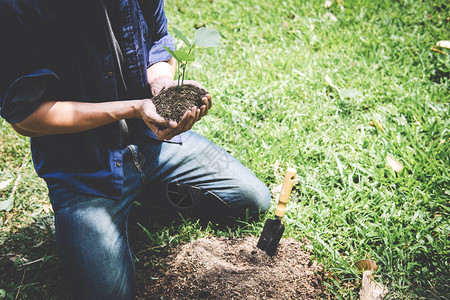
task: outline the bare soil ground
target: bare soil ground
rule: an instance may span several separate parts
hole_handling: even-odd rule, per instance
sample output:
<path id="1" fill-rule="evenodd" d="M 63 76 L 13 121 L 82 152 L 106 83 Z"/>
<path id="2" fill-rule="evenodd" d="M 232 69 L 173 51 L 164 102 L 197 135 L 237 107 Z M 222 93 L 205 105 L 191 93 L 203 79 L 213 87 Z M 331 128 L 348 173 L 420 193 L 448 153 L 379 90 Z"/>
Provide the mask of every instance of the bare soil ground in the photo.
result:
<path id="1" fill-rule="evenodd" d="M 308 241 L 298 242 L 292 239 L 282 239 L 275 255 L 271 257 L 256 247 L 257 237 L 248 237 L 240 239 L 222 238 L 210 236 L 174 248 L 169 255 L 158 262 L 159 268 L 148 268 L 142 275 L 146 277 L 148 284 L 141 285 L 138 289 L 138 299 L 316 299 L 322 292 L 321 281 L 323 268 L 310 260 L 310 254 L 302 250 L 302 245 Z"/>

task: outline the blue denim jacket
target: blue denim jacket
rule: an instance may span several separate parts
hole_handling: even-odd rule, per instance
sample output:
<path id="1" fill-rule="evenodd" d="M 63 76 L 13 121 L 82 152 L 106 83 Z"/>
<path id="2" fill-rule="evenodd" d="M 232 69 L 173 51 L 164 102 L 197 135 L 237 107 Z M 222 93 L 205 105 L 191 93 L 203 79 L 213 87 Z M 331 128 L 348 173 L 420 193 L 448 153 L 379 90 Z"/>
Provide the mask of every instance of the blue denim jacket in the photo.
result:
<path id="1" fill-rule="evenodd" d="M 167 20 L 164 13 L 163 0 L 116 0 L 117 9 L 113 26 L 124 57 L 123 73 L 128 89 L 126 97 L 119 98 L 112 48 L 109 40 L 100 4 L 98 0 L 0 0 L 0 115 L 11 123 L 19 122 L 31 114 L 43 101 L 54 100 L 62 101 L 101 102 L 116 100 L 151 98 L 151 92 L 147 79 L 147 68 L 154 63 L 167 60 L 171 57 L 162 46 L 174 49 L 174 42 L 167 30 Z M 123 179 L 122 160 L 122 143 L 120 125 L 117 122 L 84 132 L 31 138 L 31 148 L 37 173 L 47 181 L 59 181 L 72 191 L 114 198 L 121 197 Z M 153 132 L 140 120 L 134 120 L 139 136 L 145 135 L 154 138 Z"/>

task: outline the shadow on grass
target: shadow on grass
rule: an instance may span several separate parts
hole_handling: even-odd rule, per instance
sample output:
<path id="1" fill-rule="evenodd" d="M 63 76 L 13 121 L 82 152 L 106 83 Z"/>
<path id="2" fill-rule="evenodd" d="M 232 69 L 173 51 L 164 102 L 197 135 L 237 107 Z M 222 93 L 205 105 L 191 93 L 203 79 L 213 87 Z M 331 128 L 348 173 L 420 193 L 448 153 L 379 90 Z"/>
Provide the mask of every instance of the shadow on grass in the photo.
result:
<path id="1" fill-rule="evenodd" d="M 49 214 L 24 227 L 20 227 L 9 234 L 0 245 L 0 289 L 6 292 L 4 299 L 72 299 L 69 293 L 69 287 L 65 280 L 61 264 L 57 252 L 54 231 L 54 223 L 53 216 Z M 131 209 L 129 221 L 129 234 L 131 246 L 136 258 L 137 280 L 137 286 L 151 284 L 151 277 L 160 273 L 159 259 L 168 255 L 171 246 L 176 245 L 180 242 L 184 242 L 194 237 L 180 237 L 179 227 L 187 223 L 191 224 L 190 220 L 180 218 L 178 214 L 172 210 L 156 209 L 152 207 L 138 204 Z M 197 234 L 209 224 L 194 221 L 192 226 L 197 226 Z M 179 236 L 174 241 L 173 236 Z"/>
<path id="2" fill-rule="evenodd" d="M 62 268 L 61 263 L 58 257 L 54 232 L 54 222 L 51 215 L 44 219 L 39 219 L 33 223 L 12 232 L 8 236 L 0 246 L 0 290 L 2 289 L 6 292 L 6 296 L 0 299 L 72 299 L 69 293 L 69 287 L 65 280 Z M 132 248 L 141 251 L 148 246 L 148 241 L 142 233 L 142 229 L 137 226 L 136 220 L 130 220 L 130 233 L 132 237 Z M 139 255 L 152 255 L 152 251 L 144 251 Z M 138 269 L 140 269 L 139 262 L 136 262 Z"/>
<path id="3" fill-rule="evenodd" d="M 25 227 L 20 228 L 9 234 L 2 244 L 0 250 L 0 288 L 6 291 L 5 299 L 69 299 L 68 295 L 64 295 L 65 288 L 59 261 L 57 254 L 56 245 L 53 230 L 53 217 L 49 215 Z"/>

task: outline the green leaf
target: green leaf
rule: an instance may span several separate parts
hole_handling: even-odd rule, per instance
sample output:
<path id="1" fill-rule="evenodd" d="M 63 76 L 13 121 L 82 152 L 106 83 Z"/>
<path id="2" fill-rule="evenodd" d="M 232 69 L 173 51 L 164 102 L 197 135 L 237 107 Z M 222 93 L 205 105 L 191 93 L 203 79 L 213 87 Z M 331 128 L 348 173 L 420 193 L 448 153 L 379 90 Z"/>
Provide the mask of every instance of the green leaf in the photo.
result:
<path id="1" fill-rule="evenodd" d="M 4 289 L 0 289 L 0 299 L 2 299 L 6 297 L 6 291 Z"/>
<path id="2" fill-rule="evenodd" d="M 195 59 L 195 57 L 191 54 L 183 50 L 177 50 L 173 52 L 178 58 L 179 60 L 184 61 L 194 61 Z"/>
<path id="3" fill-rule="evenodd" d="M 173 30 L 176 36 L 180 38 L 187 46 L 190 50 L 192 48 L 192 44 L 189 41 L 177 28 L 173 28 Z"/>
<path id="4" fill-rule="evenodd" d="M 173 51 L 167 47 L 165 46 L 163 46 L 166 51 L 174 58 L 180 63 L 182 62 L 177 56 L 174 51 Z"/>
<path id="5" fill-rule="evenodd" d="M 202 27 L 198 29 L 195 33 L 194 40 L 194 44 L 204 47 L 215 47 L 219 46 L 220 42 L 220 35 L 218 31 Z"/>

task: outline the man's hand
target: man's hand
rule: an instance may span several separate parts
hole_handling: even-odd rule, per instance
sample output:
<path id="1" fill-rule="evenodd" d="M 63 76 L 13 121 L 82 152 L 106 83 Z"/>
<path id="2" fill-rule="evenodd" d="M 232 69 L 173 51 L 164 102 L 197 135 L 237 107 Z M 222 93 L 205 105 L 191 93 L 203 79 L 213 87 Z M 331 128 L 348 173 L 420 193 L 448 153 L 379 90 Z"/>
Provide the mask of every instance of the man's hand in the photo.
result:
<path id="1" fill-rule="evenodd" d="M 161 76 L 161 77 L 154 78 L 150 84 L 151 85 L 151 89 L 153 96 L 155 96 L 159 94 L 163 89 L 166 89 L 172 86 L 176 86 L 178 84 L 176 80 L 171 80 L 170 78 Z M 205 115 L 206 115 L 208 111 L 212 106 L 212 100 L 211 95 L 207 94 L 202 98 L 202 102 L 204 103 L 200 109 L 200 119 Z M 195 81 L 189 80 L 185 80 L 183 85 L 192 85 L 202 89 L 207 90 Z"/>
<path id="2" fill-rule="evenodd" d="M 212 99 L 210 95 L 206 94 L 202 99 L 203 105 L 199 108 L 194 107 L 187 111 L 182 118 L 178 123 L 172 121 L 171 126 L 174 126 L 173 122 L 177 126 L 175 127 L 162 126 L 158 125 L 156 130 L 147 121 L 146 123 L 159 139 L 170 139 L 174 136 L 191 129 L 195 123 L 205 116 L 212 105 Z M 164 89 L 166 89 L 172 86 L 177 86 L 177 80 L 171 80 L 170 78 L 161 76 L 153 79 L 151 83 L 151 87 L 152 93 L 155 96 L 160 93 Z M 203 87 L 196 82 L 191 80 L 187 80 L 183 83 L 186 85 L 192 85 L 204 89 Z M 152 102 L 151 107 L 155 108 Z M 157 116 L 162 119 L 159 115 Z M 156 114 L 156 108 L 155 111 Z"/>
<path id="3" fill-rule="evenodd" d="M 177 124 L 173 121 L 169 122 L 166 121 L 162 122 L 162 117 L 157 114 L 153 103 L 149 104 L 150 100 L 145 100 L 143 104 L 148 112 L 141 116 L 142 118 L 159 139 L 170 139 L 174 136 L 191 129 L 194 124 L 204 116 L 205 116 L 212 105 L 212 97 L 207 93 L 202 99 L 203 105 L 199 108 L 193 108 L 185 113 L 181 120 Z M 148 82 L 151 88 L 151 91 L 154 96 L 158 95 L 162 90 L 177 85 L 177 81 L 173 80 L 175 73 L 176 61 L 172 58 L 167 61 L 154 64 L 147 70 Z M 183 84 L 189 84 L 204 89 L 204 88 L 194 81 L 186 80 Z M 156 123 L 151 120 L 158 120 Z"/>
<path id="4" fill-rule="evenodd" d="M 170 140 L 175 136 L 191 129 L 194 124 L 204 115 L 206 104 L 201 107 L 203 108 L 193 108 L 185 113 L 181 120 L 178 123 L 172 120 L 168 121 L 166 120 L 156 113 L 156 109 L 153 103 L 150 99 L 147 99 L 142 101 L 140 109 L 140 115 L 143 120 L 147 125 L 155 134 L 158 139 L 163 140 Z M 210 103 L 211 96 L 207 95 L 203 98 L 207 99 L 206 101 Z"/>

